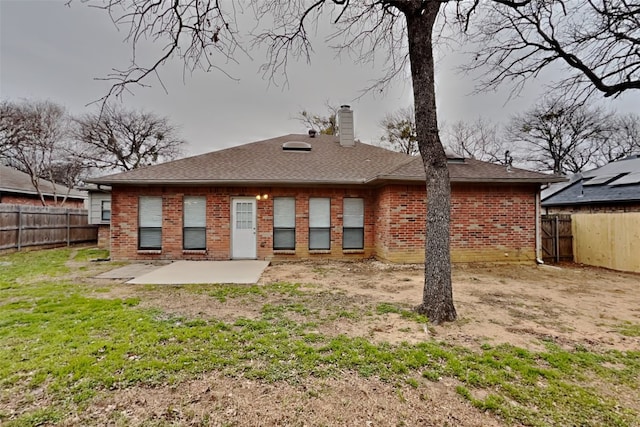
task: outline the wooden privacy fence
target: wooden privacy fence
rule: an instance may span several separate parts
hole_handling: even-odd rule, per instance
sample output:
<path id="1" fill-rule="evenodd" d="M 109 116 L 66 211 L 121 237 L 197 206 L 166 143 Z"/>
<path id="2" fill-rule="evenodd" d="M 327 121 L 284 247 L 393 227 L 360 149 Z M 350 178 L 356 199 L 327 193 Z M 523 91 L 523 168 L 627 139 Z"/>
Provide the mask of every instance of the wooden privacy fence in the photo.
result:
<path id="1" fill-rule="evenodd" d="M 98 226 L 88 224 L 88 210 L 80 209 L 4 204 L 0 204 L 0 251 L 20 249 L 30 247 L 41 247 L 67 245 L 84 242 L 97 241 Z"/>
<path id="2" fill-rule="evenodd" d="M 557 214 L 553 215 L 542 215 L 541 221 L 542 255 L 545 262 L 573 261 L 573 245 L 572 222 L 571 215 L 565 214 Z"/>
<path id="3" fill-rule="evenodd" d="M 640 212 L 631 213 L 573 214 L 573 233 L 575 237 L 575 261 L 580 263 L 623 271 L 635 272 L 640 273 Z"/>

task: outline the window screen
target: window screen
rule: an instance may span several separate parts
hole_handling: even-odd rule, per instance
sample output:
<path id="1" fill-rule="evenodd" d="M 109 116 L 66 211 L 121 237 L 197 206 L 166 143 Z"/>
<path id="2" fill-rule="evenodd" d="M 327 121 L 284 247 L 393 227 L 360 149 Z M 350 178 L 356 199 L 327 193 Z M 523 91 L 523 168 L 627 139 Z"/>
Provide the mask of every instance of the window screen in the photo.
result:
<path id="1" fill-rule="evenodd" d="M 295 198 L 291 197 L 278 197 L 274 199 L 274 215 L 273 238 L 273 248 L 276 250 L 290 250 L 295 249 Z"/>
<path id="2" fill-rule="evenodd" d="M 343 202 L 343 249 L 364 249 L 364 202 L 362 198 L 345 198 Z"/>
<path id="3" fill-rule="evenodd" d="M 183 212 L 183 248 L 186 250 L 202 250 L 206 249 L 206 197 L 185 196 L 183 202 L 184 207 Z"/>
<path id="4" fill-rule="evenodd" d="M 161 249 L 162 233 L 162 197 L 141 196 L 139 200 L 139 249 Z"/>
<path id="5" fill-rule="evenodd" d="M 309 249 L 314 250 L 330 250 L 330 198 L 309 198 Z"/>

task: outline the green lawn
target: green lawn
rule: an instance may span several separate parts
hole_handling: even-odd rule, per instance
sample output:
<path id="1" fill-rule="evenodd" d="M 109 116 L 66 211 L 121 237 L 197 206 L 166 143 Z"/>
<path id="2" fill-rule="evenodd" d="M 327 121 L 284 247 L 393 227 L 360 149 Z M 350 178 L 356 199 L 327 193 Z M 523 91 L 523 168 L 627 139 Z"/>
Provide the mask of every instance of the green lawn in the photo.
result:
<path id="1" fill-rule="evenodd" d="M 545 352 L 533 352 L 508 345 L 484 346 L 480 352 L 431 340 L 418 344 L 375 344 L 362 337 L 326 336 L 318 332 L 318 325 L 343 316 L 356 323 L 359 318 L 396 313 L 419 324 L 426 319 L 391 303 L 363 305 L 326 304 L 319 311 L 318 302 L 332 294 L 312 292 L 299 284 L 279 283 L 262 286 L 184 286 L 196 295 L 204 293 L 222 304 L 243 299 L 252 304 L 263 304 L 258 318 L 240 318 L 231 322 L 209 317 L 178 317 L 155 308 L 139 308 L 141 298 L 115 299 L 96 297 L 96 292 L 109 292 L 109 283 L 100 289 L 81 277 L 92 266 L 86 261 L 107 255 L 92 249 L 60 249 L 0 256 L 0 425 L 31 426 L 63 422 L 106 391 L 140 385 L 176 384 L 209 372 L 269 382 L 281 381 L 294 382 L 309 376 L 331 378 L 349 370 L 365 377 L 374 376 L 399 386 L 428 387 L 429 382 L 449 377 L 459 380 L 458 393 L 477 408 L 495 413 L 507 424 L 516 423 L 535 426 L 572 425 L 639 426 L 638 408 L 628 408 L 606 389 L 638 394 L 640 371 L 640 352 L 594 352 L 582 347 L 567 351 L 548 341 Z M 31 400 L 37 391 L 46 395 L 45 404 L 18 416 L 2 410 L 11 399 Z M 281 294 L 279 302 L 261 303 L 265 294 Z M 623 325 L 625 332 L 637 335 L 638 325 Z"/>

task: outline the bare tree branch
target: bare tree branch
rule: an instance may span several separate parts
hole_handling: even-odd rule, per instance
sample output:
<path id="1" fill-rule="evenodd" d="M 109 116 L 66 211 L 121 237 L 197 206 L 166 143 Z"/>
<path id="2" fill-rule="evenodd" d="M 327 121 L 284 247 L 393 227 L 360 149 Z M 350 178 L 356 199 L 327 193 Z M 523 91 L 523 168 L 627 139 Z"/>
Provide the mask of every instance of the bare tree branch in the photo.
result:
<path id="1" fill-rule="evenodd" d="M 294 118 L 309 129 L 313 129 L 322 134 L 331 135 L 338 135 L 338 124 L 336 119 L 338 108 L 328 101 L 325 101 L 326 115 L 311 112 L 305 109 L 301 109 Z"/>
<path id="2" fill-rule="evenodd" d="M 501 164 L 506 164 L 508 160 L 505 155 L 506 151 L 514 152 L 514 147 L 506 142 L 502 134 L 502 130 L 500 126 L 484 118 L 479 118 L 475 121 L 469 123 L 461 121 L 455 122 L 444 132 L 445 146 L 455 153 L 466 158 L 471 158 Z"/>
<path id="3" fill-rule="evenodd" d="M 29 101 L 14 102 L 4 101 L 0 105 L 0 157 L 8 164 L 28 174 L 32 184 L 43 206 L 47 204 L 42 186 L 42 180 L 50 180 L 55 204 L 64 204 L 72 186 L 67 185 L 58 187 L 59 182 L 56 178 L 54 172 L 59 164 L 65 161 L 69 150 L 68 125 L 68 119 L 64 108 L 51 102 L 45 101 Z"/>
<path id="4" fill-rule="evenodd" d="M 599 162 L 598 155 L 599 150 L 609 142 L 615 130 L 614 115 L 598 108 L 592 108 L 582 104 L 576 104 L 561 98 L 554 98 L 544 100 L 525 113 L 513 117 L 508 129 L 508 135 L 512 141 L 523 144 L 528 156 L 525 160 L 532 162 L 542 171 L 551 171 L 557 174 L 576 173 L 597 166 Z"/>
<path id="5" fill-rule="evenodd" d="M 74 156 L 88 163 L 93 167 L 100 169 L 128 170 L 177 158 L 181 153 L 181 149 L 184 142 L 177 135 L 177 128 L 169 123 L 168 119 L 147 112 L 126 110 L 110 104 L 104 108 L 75 119 L 74 136 L 79 143 Z"/>
<path id="6" fill-rule="evenodd" d="M 227 62 L 236 62 L 235 56 L 239 50 L 248 57 L 248 53 L 239 42 L 235 16 L 236 10 L 236 3 L 223 3 L 217 0 L 80 0 L 92 7 L 102 9 L 108 13 L 117 28 L 127 29 L 126 41 L 132 45 L 131 65 L 122 69 L 114 69 L 105 77 L 97 79 L 114 82 L 107 94 L 98 100 L 104 105 L 114 96 L 120 96 L 131 86 L 147 86 L 147 82 L 153 75 L 164 88 L 160 73 L 161 67 L 171 60 L 176 59 L 183 63 L 183 74 L 191 73 L 197 69 L 205 71 L 217 70 L 232 78 L 220 65 Z M 161 47 L 160 54 L 153 60 L 146 64 L 139 63 L 138 49 L 148 48 L 148 41 Z"/>
<path id="7" fill-rule="evenodd" d="M 408 107 L 386 115 L 380 122 L 379 125 L 383 130 L 384 134 L 381 139 L 382 143 L 389 146 L 391 149 L 411 155 L 419 155 L 418 141 L 416 131 L 414 108 Z"/>
<path id="8" fill-rule="evenodd" d="M 568 72 L 568 76 L 557 81 L 557 87 L 573 93 L 574 97 L 584 99 L 597 90 L 606 97 L 617 96 L 626 91 L 640 88 L 640 4 L 610 0 L 576 0 L 558 1 L 533 0 L 522 4 L 510 4 L 495 0 L 482 7 L 482 16 L 469 34 L 469 40 L 478 45 L 475 61 L 465 66 L 466 70 L 491 70 L 479 87 L 480 91 L 493 88 L 506 81 L 514 83 L 518 92 L 527 80 L 537 76 L 540 72 L 551 64 L 563 65 Z"/>

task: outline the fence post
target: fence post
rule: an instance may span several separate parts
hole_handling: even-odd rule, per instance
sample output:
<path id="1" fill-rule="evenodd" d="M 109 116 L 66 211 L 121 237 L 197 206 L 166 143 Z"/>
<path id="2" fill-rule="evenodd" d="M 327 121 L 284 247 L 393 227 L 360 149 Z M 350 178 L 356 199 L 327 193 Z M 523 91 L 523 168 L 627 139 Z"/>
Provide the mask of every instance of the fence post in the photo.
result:
<path id="1" fill-rule="evenodd" d="M 20 251 L 21 249 L 22 229 L 22 220 L 21 205 L 18 205 L 17 210 L 18 218 L 18 222 L 17 226 L 18 230 L 17 241 L 17 250 Z"/>
<path id="2" fill-rule="evenodd" d="M 555 223 L 556 227 L 553 231 L 553 236 L 555 240 L 556 248 L 556 263 L 560 263 L 560 220 L 559 215 L 556 214 Z"/>
<path id="3" fill-rule="evenodd" d="M 68 207 L 66 210 L 66 214 L 67 236 L 67 246 L 70 246 L 70 212 Z"/>

